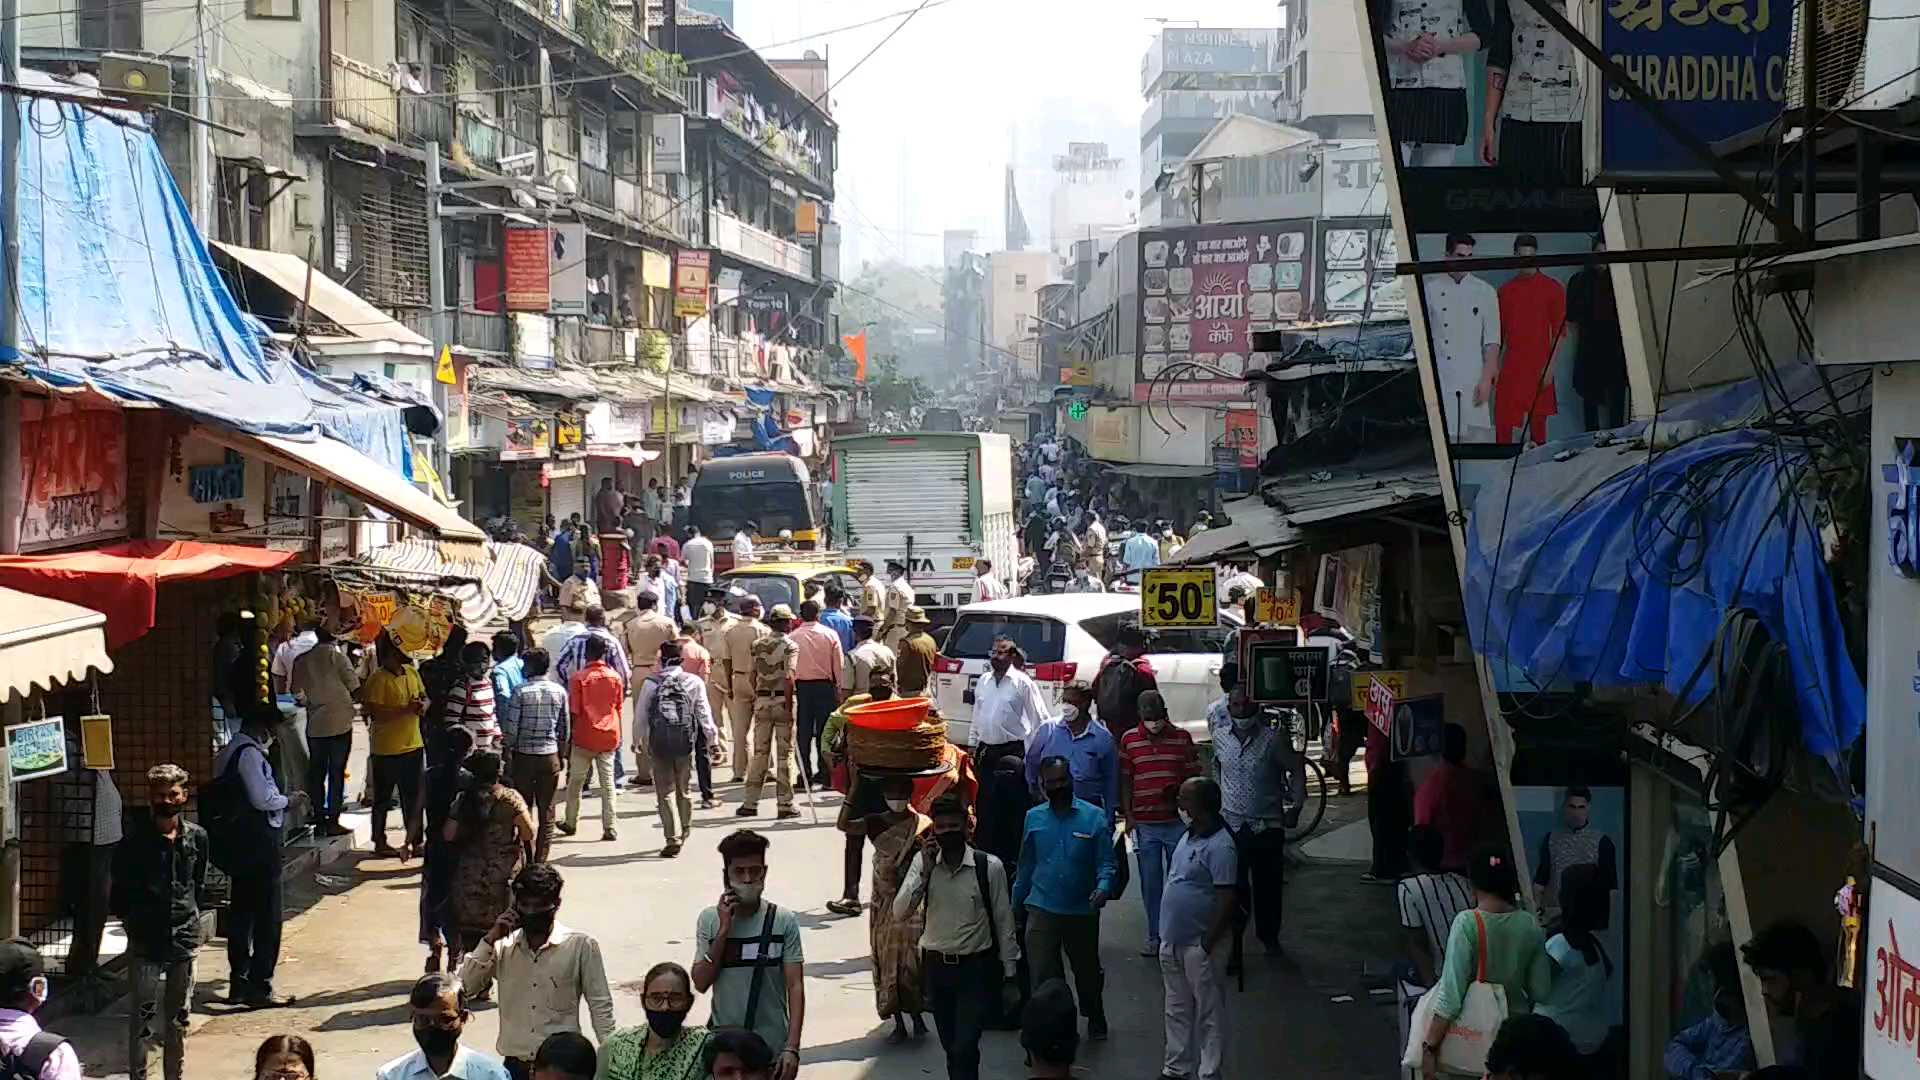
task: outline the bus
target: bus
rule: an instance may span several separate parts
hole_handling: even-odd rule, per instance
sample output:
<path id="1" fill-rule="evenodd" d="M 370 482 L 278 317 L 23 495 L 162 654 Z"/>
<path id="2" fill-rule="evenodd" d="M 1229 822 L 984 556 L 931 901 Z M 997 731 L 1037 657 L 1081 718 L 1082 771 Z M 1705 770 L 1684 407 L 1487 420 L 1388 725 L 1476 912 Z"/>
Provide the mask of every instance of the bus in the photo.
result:
<path id="1" fill-rule="evenodd" d="M 809 473 L 802 459 L 783 453 L 761 453 L 720 458 L 701 464 L 693 489 L 689 521 L 714 543 L 716 571 L 732 569 L 731 539 L 751 520 L 757 527 L 754 537 L 756 548 L 780 544 L 782 531 L 790 531 L 794 550 L 815 550 L 822 545 L 822 533 L 813 503 Z"/>

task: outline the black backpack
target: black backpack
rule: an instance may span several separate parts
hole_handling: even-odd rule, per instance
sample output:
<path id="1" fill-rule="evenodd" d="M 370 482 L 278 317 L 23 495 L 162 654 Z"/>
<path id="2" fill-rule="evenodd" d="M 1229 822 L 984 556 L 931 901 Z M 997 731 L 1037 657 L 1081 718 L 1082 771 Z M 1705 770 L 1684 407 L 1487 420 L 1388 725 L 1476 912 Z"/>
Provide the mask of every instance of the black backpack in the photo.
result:
<path id="1" fill-rule="evenodd" d="M 1116 739 L 1136 725 L 1139 718 L 1138 696 L 1146 690 L 1155 688 L 1156 683 L 1137 669 L 1135 661 L 1111 655 L 1103 663 L 1093 687 L 1097 717 Z"/>
<path id="2" fill-rule="evenodd" d="M 692 754 L 695 746 L 694 725 L 694 710 L 689 689 L 683 679 L 671 679 L 665 673 L 652 677 L 653 686 L 649 707 L 648 747 L 653 757 L 671 761 L 683 759 Z"/>
<path id="3" fill-rule="evenodd" d="M 250 876 L 279 870 L 281 839 L 279 830 L 269 824 L 267 812 L 255 809 L 248 797 L 238 767 L 242 759 L 250 752 L 260 754 L 264 760 L 266 751 L 257 744 L 249 744 L 236 750 L 221 773 L 198 793 L 201 822 L 208 833 L 211 860 L 215 866 L 232 876 Z"/>
<path id="4" fill-rule="evenodd" d="M 15 1053 L 0 1052 L 0 1080 L 39 1080 L 40 1074 L 55 1052 L 70 1041 L 57 1033 L 43 1031 L 34 1035 Z"/>

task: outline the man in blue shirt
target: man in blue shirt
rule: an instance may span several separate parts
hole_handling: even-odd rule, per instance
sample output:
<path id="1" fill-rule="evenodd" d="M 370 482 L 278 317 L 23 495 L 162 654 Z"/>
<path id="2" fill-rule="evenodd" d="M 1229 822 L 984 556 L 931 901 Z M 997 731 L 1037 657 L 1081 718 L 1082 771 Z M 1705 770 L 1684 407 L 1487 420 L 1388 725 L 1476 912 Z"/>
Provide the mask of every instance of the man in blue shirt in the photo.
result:
<path id="1" fill-rule="evenodd" d="M 1105 726 L 1092 717 L 1093 694 L 1088 684 L 1074 683 L 1063 692 L 1063 711 L 1060 717 L 1042 724 L 1025 746 L 1026 777 L 1029 788 L 1037 794 L 1040 789 L 1040 763 L 1048 758 L 1064 757 L 1070 762 L 1074 798 L 1102 807 L 1111 823 L 1118 805 L 1118 769 L 1116 740 Z"/>
<path id="2" fill-rule="evenodd" d="M 1122 545 L 1121 555 L 1123 563 L 1131 570 L 1140 570 L 1160 566 L 1160 545 L 1143 523 Z"/>
<path id="3" fill-rule="evenodd" d="M 496 717 L 503 715 L 518 689 L 527 681 L 524 671 L 524 661 L 520 654 L 520 640 L 510 631 L 503 630 L 494 634 L 492 640 L 492 652 L 494 663 L 490 671 Z"/>
<path id="4" fill-rule="evenodd" d="M 1099 911 L 1114 891 L 1116 870 L 1113 841 L 1105 810 L 1075 797 L 1071 762 L 1057 755 L 1041 761 L 1038 774 L 1047 802 L 1027 812 L 1013 897 L 1014 908 L 1025 912 L 1025 947 L 1035 985 L 1065 976 L 1062 953 L 1072 968 L 1081 1013 L 1088 1018 L 1088 1037 L 1103 1041 L 1109 1032 L 1102 998 L 1103 976 L 1098 957 Z"/>
<path id="5" fill-rule="evenodd" d="M 1721 1073 L 1745 1073 L 1754 1069 L 1755 1057 L 1732 942 L 1720 942 L 1709 949 L 1699 964 L 1711 975 L 1715 988 L 1712 1011 L 1702 1020 L 1676 1034 L 1668 1044 L 1663 1055 L 1663 1064 L 1669 1080 L 1712 1080 Z"/>
<path id="6" fill-rule="evenodd" d="M 855 646 L 852 619 L 845 609 L 848 597 L 846 589 L 838 584 L 828 584 L 824 591 L 826 604 L 817 621 L 832 630 L 840 638 L 844 653 L 851 655 Z"/>

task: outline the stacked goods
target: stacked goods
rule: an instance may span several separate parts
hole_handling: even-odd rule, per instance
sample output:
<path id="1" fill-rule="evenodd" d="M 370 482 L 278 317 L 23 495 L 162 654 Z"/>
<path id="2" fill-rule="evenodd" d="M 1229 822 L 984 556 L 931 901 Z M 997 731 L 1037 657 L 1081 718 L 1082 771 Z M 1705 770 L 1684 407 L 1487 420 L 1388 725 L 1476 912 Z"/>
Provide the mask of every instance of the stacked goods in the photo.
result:
<path id="1" fill-rule="evenodd" d="M 945 721 L 929 716 L 931 701 L 925 697 L 874 702 L 848 708 L 847 746 L 852 759 L 858 768 L 920 772 L 939 769 L 945 764 L 946 726 Z"/>

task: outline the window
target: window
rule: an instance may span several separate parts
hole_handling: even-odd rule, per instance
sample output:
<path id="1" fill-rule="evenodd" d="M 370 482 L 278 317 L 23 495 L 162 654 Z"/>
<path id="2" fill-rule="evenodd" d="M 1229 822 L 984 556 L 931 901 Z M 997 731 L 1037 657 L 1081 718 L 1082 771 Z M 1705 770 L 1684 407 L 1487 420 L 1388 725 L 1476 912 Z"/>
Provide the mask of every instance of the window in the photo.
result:
<path id="1" fill-rule="evenodd" d="M 956 659 L 988 659 L 995 640 L 1004 637 L 1010 639 L 1024 651 L 1029 665 L 1058 662 L 1063 658 L 1069 625 L 1055 618 L 1007 614 L 970 614 L 962 612 L 944 646 L 943 654 Z"/>
<path id="2" fill-rule="evenodd" d="M 246 15 L 251 18 L 297 20 L 301 18 L 299 0 L 247 0 Z"/>
<path id="3" fill-rule="evenodd" d="M 221 159 L 218 170 L 220 211 L 220 237 L 228 242 L 255 248 L 265 248 L 270 245 L 269 190 L 270 181 L 263 173 L 248 162 L 232 159 Z"/>
<path id="4" fill-rule="evenodd" d="M 1014 284 L 1016 288 L 1025 288 L 1027 284 L 1027 275 L 1022 273 L 1016 273 L 1014 277 Z"/>
<path id="5" fill-rule="evenodd" d="M 143 49 L 142 33 L 143 17 L 142 0 L 81 0 L 76 9 L 76 32 L 80 47 L 90 49 L 138 51 Z"/>

